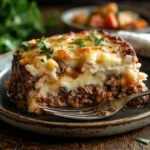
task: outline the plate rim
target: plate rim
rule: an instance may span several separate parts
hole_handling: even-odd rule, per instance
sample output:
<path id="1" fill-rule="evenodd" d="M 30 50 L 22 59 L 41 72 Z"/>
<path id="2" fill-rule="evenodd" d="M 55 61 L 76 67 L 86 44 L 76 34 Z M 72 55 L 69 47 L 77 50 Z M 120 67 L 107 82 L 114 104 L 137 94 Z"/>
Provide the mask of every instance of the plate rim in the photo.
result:
<path id="1" fill-rule="evenodd" d="M 85 122 L 67 122 L 51 121 L 43 120 L 27 117 L 23 115 L 18 114 L 7 110 L 3 108 L 0 105 L 0 111 L 1 115 L 8 117 L 17 121 L 21 121 L 27 123 L 33 123 L 31 124 L 37 123 L 41 125 L 55 126 L 60 127 L 65 127 L 80 128 L 89 127 L 87 128 L 98 127 L 102 127 L 113 126 L 126 124 L 141 120 L 141 119 L 143 120 L 149 117 L 150 117 L 150 111 L 148 111 L 144 113 L 136 115 L 130 117 L 126 117 L 121 119 L 118 119 L 110 121 L 106 121 L 100 120 L 102 121 Z"/>

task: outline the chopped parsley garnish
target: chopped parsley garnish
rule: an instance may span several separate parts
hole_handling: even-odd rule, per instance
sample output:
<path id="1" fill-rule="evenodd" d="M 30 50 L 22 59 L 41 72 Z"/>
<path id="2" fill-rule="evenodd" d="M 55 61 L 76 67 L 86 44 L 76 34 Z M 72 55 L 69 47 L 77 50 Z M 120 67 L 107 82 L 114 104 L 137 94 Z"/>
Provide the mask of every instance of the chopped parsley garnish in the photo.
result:
<path id="1" fill-rule="evenodd" d="M 63 45 L 58 45 L 62 48 L 63 48 Z"/>
<path id="2" fill-rule="evenodd" d="M 61 87 L 61 91 L 65 93 L 69 92 L 68 91 L 67 87 Z"/>
<path id="3" fill-rule="evenodd" d="M 94 46 L 100 46 L 98 45 L 103 46 L 104 46 L 104 38 L 100 38 L 96 37 L 97 36 L 93 33 L 95 32 L 90 32 L 89 38 L 92 40 L 93 40 L 94 44 Z"/>
<path id="4" fill-rule="evenodd" d="M 95 37 L 94 40 L 94 46 L 98 46 L 99 45 L 104 46 L 104 38 L 99 38 Z"/>
<path id="5" fill-rule="evenodd" d="M 70 48 L 75 48 L 75 46 L 71 45 L 67 46 Z"/>
<path id="6" fill-rule="evenodd" d="M 77 52 L 75 50 L 71 49 L 68 51 Z"/>
<path id="7" fill-rule="evenodd" d="M 74 52 L 76 52 L 76 50 L 72 49 L 77 47 L 74 45 L 69 45 L 68 47 L 69 49 L 67 50 Z"/>
<path id="8" fill-rule="evenodd" d="M 94 46 L 96 46 L 101 45 L 104 40 L 101 38 L 100 39 L 96 37 L 94 39 Z"/>
<path id="9" fill-rule="evenodd" d="M 39 43 L 45 40 L 45 37 L 43 35 L 42 38 L 38 39 L 36 39 L 36 42 Z"/>
<path id="10" fill-rule="evenodd" d="M 45 40 L 42 41 L 38 44 L 39 45 L 37 46 L 42 48 L 43 47 L 47 47 L 48 46 L 48 42 Z"/>
<path id="11" fill-rule="evenodd" d="M 40 53 L 54 54 L 53 53 L 53 49 L 49 48 L 48 49 L 45 45 L 42 47 L 41 48 L 42 51 Z"/>
<path id="12" fill-rule="evenodd" d="M 95 38 L 95 36 L 94 32 L 90 32 L 89 38 L 91 39 Z"/>
<path id="13" fill-rule="evenodd" d="M 24 41 L 23 43 L 22 41 L 22 45 L 27 48 L 31 45 L 30 44 L 28 41 Z"/>
<path id="14" fill-rule="evenodd" d="M 41 62 L 45 62 L 45 60 L 43 59 L 41 59 Z"/>
<path id="15" fill-rule="evenodd" d="M 123 75 L 116 74 L 118 75 L 116 75 L 119 79 L 123 79 Z"/>
<path id="16" fill-rule="evenodd" d="M 46 54 L 48 59 L 51 58 L 51 53 L 52 55 L 54 50 L 50 48 L 46 47 L 48 46 L 48 42 L 45 40 L 42 41 L 42 42 L 38 44 L 38 48 L 39 46 L 41 51 L 40 54 L 44 54 L 45 53 Z"/>
<path id="17" fill-rule="evenodd" d="M 85 44 L 83 39 L 79 38 L 77 40 L 76 38 L 74 42 L 76 43 L 81 47 L 85 47 Z"/>
<path id="18" fill-rule="evenodd" d="M 61 45 L 57 44 L 52 45 L 55 46 L 63 48 L 63 45 L 59 44 Z"/>
<path id="19" fill-rule="evenodd" d="M 20 51 L 28 51 L 29 48 L 31 44 L 27 41 L 25 41 L 21 43 L 21 47 Z"/>
<path id="20" fill-rule="evenodd" d="M 52 52 L 53 54 L 53 50 L 50 55 L 50 53 L 47 54 L 47 58 L 50 59 L 51 57 Z"/>
<path id="21" fill-rule="evenodd" d="M 147 144 L 150 142 L 150 139 L 146 139 L 138 137 L 133 139 L 142 143 Z"/>

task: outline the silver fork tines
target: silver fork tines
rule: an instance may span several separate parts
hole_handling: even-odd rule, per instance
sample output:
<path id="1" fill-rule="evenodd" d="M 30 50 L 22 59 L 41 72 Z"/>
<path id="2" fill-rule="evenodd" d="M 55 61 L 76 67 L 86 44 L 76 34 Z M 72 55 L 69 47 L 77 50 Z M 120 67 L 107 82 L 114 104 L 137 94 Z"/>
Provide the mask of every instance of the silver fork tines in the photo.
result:
<path id="1" fill-rule="evenodd" d="M 76 109 L 72 108 L 74 109 L 64 108 L 66 107 L 58 108 L 51 107 L 37 106 L 40 108 L 44 110 L 45 112 L 56 115 L 57 116 L 64 117 L 68 118 L 77 119 L 87 120 L 86 116 L 87 118 L 87 116 L 94 119 L 94 118 L 97 119 L 94 117 L 98 116 L 98 112 L 97 111 L 94 107 L 95 106 L 92 106 L 81 108 Z"/>
<path id="2" fill-rule="evenodd" d="M 61 117 L 73 119 L 83 120 L 87 120 L 102 119 L 111 116 L 116 113 L 126 104 L 134 99 L 145 95 L 149 95 L 150 94 L 150 90 L 134 94 L 125 98 L 117 99 L 112 101 L 104 102 L 100 104 L 87 106 L 85 107 L 78 108 L 74 108 L 60 107 L 61 108 L 38 106 L 38 107 L 45 111 L 48 114 L 55 115 Z"/>

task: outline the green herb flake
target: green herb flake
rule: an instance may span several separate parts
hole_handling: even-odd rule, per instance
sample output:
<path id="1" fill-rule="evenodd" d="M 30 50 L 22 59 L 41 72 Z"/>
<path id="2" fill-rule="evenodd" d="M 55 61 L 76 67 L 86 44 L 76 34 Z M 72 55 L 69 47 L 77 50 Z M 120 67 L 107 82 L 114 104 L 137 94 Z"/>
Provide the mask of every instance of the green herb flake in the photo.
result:
<path id="1" fill-rule="evenodd" d="M 31 44 L 27 41 L 26 41 L 22 42 L 22 44 L 23 46 L 28 48 L 30 45 Z"/>
<path id="2" fill-rule="evenodd" d="M 36 42 L 39 43 L 45 40 L 45 37 L 43 35 L 42 38 L 38 39 L 36 39 Z"/>
<path id="3" fill-rule="evenodd" d="M 92 30 L 89 34 L 89 37 L 92 41 L 93 39 L 94 45 L 95 46 L 100 46 L 98 45 L 103 46 L 104 46 L 104 38 L 100 38 L 96 37 L 96 36 Z"/>
<path id="4" fill-rule="evenodd" d="M 74 46 L 73 45 L 69 45 L 68 48 L 74 48 Z"/>
<path id="5" fill-rule="evenodd" d="M 50 59 L 51 57 L 51 55 L 49 54 L 47 54 L 47 58 Z"/>
<path id="6" fill-rule="evenodd" d="M 89 34 L 89 38 L 92 39 L 96 38 L 95 37 L 94 31 L 93 33 L 92 30 Z"/>
<path id="7" fill-rule="evenodd" d="M 116 76 L 120 79 L 123 79 L 123 75 L 118 75 Z"/>
<path id="8" fill-rule="evenodd" d="M 94 46 L 100 46 L 98 45 L 103 46 L 104 46 L 104 38 L 99 38 L 95 37 L 94 40 Z"/>
<path id="9" fill-rule="evenodd" d="M 41 59 L 41 62 L 45 62 L 45 60 L 43 59 Z"/>
<path id="10" fill-rule="evenodd" d="M 76 43 L 81 47 L 85 47 L 85 44 L 83 39 L 79 38 L 77 40 L 76 38 L 74 42 Z"/>
<path id="11" fill-rule="evenodd" d="M 75 45 L 69 45 L 68 47 L 69 49 L 68 50 L 72 52 L 76 52 L 76 50 L 72 49 L 76 47 Z"/>
<path id="12" fill-rule="evenodd" d="M 75 50 L 71 49 L 68 51 L 75 52 L 77 52 Z"/>
<path id="13" fill-rule="evenodd" d="M 62 48 L 63 48 L 63 45 L 58 45 Z"/>
<path id="14" fill-rule="evenodd" d="M 76 46 L 74 45 L 69 45 L 68 47 L 69 49 L 76 48 Z"/>
<path id="15" fill-rule="evenodd" d="M 66 93 L 68 92 L 68 91 L 67 87 L 61 87 L 61 90 Z"/>
<path id="16" fill-rule="evenodd" d="M 48 44 L 46 40 L 41 41 L 37 46 L 40 47 L 42 47 L 46 46 L 46 48 Z"/>
<path id="17" fill-rule="evenodd" d="M 24 51 L 28 51 L 29 48 L 31 44 L 27 41 L 25 41 L 21 43 L 21 49 L 19 50 Z"/>
<path id="18" fill-rule="evenodd" d="M 54 50 L 50 48 L 47 47 L 48 44 L 46 40 L 42 41 L 42 42 L 38 44 L 38 48 L 39 46 L 41 51 L 40 50 L 40 54 L 44 54 L 45 53 L 46 54 L 48 59 L 49 59 L 51 58 L 51 54 L 53 54 Z"/>
<path id="19" fill-rule="evenodd" d="M 144 144 L 149 144 L 150 140 L 150 139 L 140 138 L 142 137 L 136 137 L 138 138 L 134 138 L 134 140 L 138 141 Z"/>
<path id="20" fill-rule="evenodd" d="M 58 44 L 54 44 L 53 46 L 60 46 Z"/>
<path id="21" fill-rule="evenodd" d="M 54 50 L 50 48 L 48 48 L 45 46 L 44 46 L 41 48 L 42 52 L 50 54 L 54 54 L 53 53 Z"/>

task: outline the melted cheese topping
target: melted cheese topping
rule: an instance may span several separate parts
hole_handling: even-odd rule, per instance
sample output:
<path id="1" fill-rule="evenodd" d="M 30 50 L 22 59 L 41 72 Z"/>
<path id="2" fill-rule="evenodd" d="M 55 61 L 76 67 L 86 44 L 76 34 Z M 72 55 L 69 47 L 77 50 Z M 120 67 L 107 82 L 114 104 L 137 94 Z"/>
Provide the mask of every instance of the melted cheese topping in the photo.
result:
<path id="1" fill-rule="evenodd" d="M 35 85 L 35 90 L 29 93 L 29 98 L 31 102 L 30 111 L 32 111 L 34 107 L 33 93 L 35 95 L 39 94 L 43 96 L 43 97 L 47 97 L 50 92 L 59 93 L 60 87 L 65 87 L 68 91 L 73 90 L 79 87 L 82 87 L 86 85 L 96 85 L 98 84 L 102 86 L 106 80 L 108 75 L 115 74 L 124 75 L 124 80 L 130 80 L 125 83 L 133 84 L 139 81 L 142 81 L 146 79 L 146 75 L 143 73 L 139 73 L 139 69 L 140 65 L 137 61 L 136 55 L 123 55 L 124 46 L 113 41 L 97 31 L 93 31 L 92 35 L 95 35 L 91 37 L 91 32 L 87 31 L 82 32 L 78 33 L 69 32 L 71 33 L 60 35 L 55 35 L 44 39 L 46 49 L 50 50 L 50 53 L 41 49 L 45 48 L 39 45 L 43 43 L 35 40 L 29 41 L 31 45 L 28 51 L 21 52 L 20 57 L 20 63 L 25 66 L 25 68 L 33 77 L 37 77 L 39 79 Z M 58 60 L 63 61 L 66 66 L 66 71 L 62 74 L 57 73 L 59 66 Z M 76 67 L 81 71 L 75 73 Z M 34 48 L 31 46 L 34 45 Z"/>

